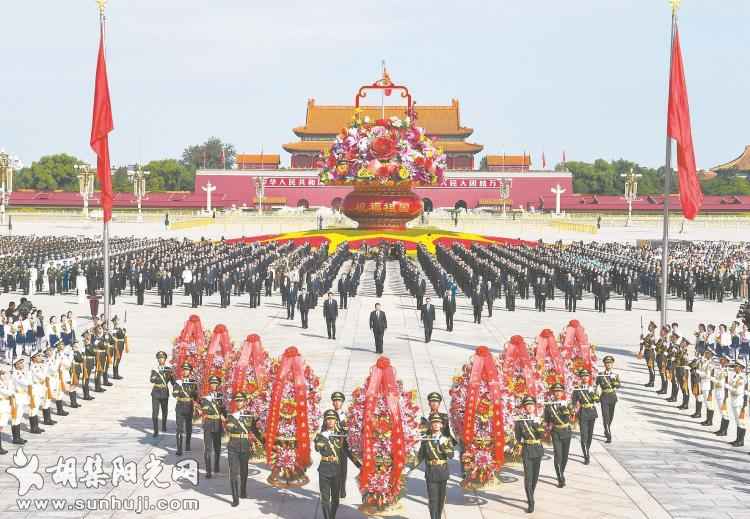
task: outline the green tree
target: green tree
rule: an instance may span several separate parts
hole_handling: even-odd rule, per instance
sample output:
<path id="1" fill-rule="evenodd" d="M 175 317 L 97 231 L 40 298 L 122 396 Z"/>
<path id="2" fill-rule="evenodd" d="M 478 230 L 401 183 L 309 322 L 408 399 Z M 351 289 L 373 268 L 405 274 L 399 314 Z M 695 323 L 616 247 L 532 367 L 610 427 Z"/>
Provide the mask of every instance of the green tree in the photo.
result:
<path id="1" fill-rule="evenodd" d="M 59 190 L 75 192 L 79 190 L 79 183 L 74 165 L 83 164 L 81 160 L 73 156 L 64 153 L 40 157 L 38 161 L 32 162 L 31 166 L 23 168 L 15 174 L 14 181 L 16 189 L 31 189 L 47 191 Z"/>
<path id="2" fill-rule="evenodd" d="M 708 180 L 704 180 L 700 183 L 705 195 L 750 195 L 750 183 L 747 179 L 740 176 L 726 177 L 721 176 Z"/>
<path id="3" fill-rule="evenodd" d="M 127 174 L 127 167 L 123 167 L 119 167 L 113 171 L 112 177 L 112 181 L 113 191 L 118 192 L 132 192 L 132 184 L 131 184 Z M 98 181 L 97 186 L 98 188 Z"/>
<path id="4" fill-rule="evenodd" d="M 195 172 L 176 159 L 150 161 L 144 168 L 151 173 L 147 179 L 147 190 L 152 191 L 191 191 L 194 187 Z"/>
<path id="5" fill-rule="evenodd" d="M 222 169 L 226 167 L 228 170 L 233 165 L 236 152 L 233 145 L 221 142 L 223 141 L 216 137 L 210 137 L 204 144 L 188 146 L 183 152 L 182 157 L 182 163 L 193 171 L 204 168 L 211 169 Z M 222 160 L 222 150 L 224 149 L 226 165 Z"/>
<path id="6" fill-rule="evenodd" d="M 574 191 L 580 194 L 590 194 L 623 195 L 625 178 L 621 175 L 626 175 L 632 170 L 641 176 L 638 181 L 638 193 L 642 195 L 653 195 L 663 193 L 664 177 L 664 168 L 655 169 L 641 166 L 634 162 L 621 159 L 610 162 L 603 159 L 598 159 L 592 163 L 573 161 L 564 164 L 572 174 Z M 671 191 L 676 193 L 677 183 L 673 172 L 671 184 Z M 559 171 L 564 170 L 563 164 L 558 164 L 555 169 Z"/>

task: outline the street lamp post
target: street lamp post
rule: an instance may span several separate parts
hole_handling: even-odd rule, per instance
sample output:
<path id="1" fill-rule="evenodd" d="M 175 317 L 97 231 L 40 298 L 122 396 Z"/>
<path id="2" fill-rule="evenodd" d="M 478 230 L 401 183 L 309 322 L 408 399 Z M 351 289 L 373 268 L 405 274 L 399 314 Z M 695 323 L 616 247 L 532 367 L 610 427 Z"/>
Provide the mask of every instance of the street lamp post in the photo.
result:
<path id="1" fill-rule="evenodd" d="M 258 206 L 258 215 L 262 216 L 263 212 L 264 187 L 264 177 L 256 177 L 256 195 Z"/>
<path id="2" fill-rule="evenodd" d="M 624 197 L 628 205 L 628 218 L 627 216 L 626 226 L 630 226 L 632 223 L 632 205 L 634 201 L 637 201 L 637 190 L 638 180 L 636 180 L 642 176 L 639 174 L 635 174 L 632 167 L 628 173 L 619 175 L 625 179 L 624 190 Z"/>
<path id="3" fill-rule="evenodd" d="M 502 214 L 503 218 L 506 218 L 506 207 L 510 196 L 512 184 L 512 178 L 504 177 L 500 179 L 500 196 L 502 204 Z"/>
<path id="4" fill-rule="evenodd" d="M 140 165 L 136 165 L 134 168 L 127 171 L 128 176 L 133 185 L 133 192 L 137 202 L 138 214 L 138 221 L 143 221 L 142 210 L 142 201 L 146 193 L 146 177 L 151 173 L 148 171 L 143 169 Z"/>
<path id="5" fill-rule="evenodd" d="M 9 203 L 10 195 L 12 193 L 13 185 L 14 165 L 15 159 L 3 150 L 0 150 L 0 222 L 5 225 L 6 207 Z"/>
<path id="6" fill-rule="evenodd" d="M 83 216 L 88 219 L 89 213 L 89 199 L 93 194 L 95 177 L 96 173 L 92 167 L 89 164 L 83 163 L 74 165 L 74 169 L 76 170 L 79 183 L 79 191 L 83 201 Z"/>

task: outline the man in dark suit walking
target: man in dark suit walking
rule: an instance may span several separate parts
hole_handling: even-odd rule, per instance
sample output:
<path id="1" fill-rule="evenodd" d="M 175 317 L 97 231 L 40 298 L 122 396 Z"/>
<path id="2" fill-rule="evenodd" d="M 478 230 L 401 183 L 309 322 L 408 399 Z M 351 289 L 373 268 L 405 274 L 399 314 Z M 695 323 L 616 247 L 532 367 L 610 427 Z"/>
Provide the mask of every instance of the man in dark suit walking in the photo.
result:
<path id="1" fill-rule="evenodd" d="M 428 343 L 431 341 L 431 337 L 433 329 L 433 325 L 435 320 L 435 307 L 431 303 L 430 297 L 427 297 L 424 304 L 422 305 L 420 318 L 423 322 L 425 338 L 425 342 Z"/>
<path id="2" fill-rule="evenodd" d="M 385 331 L 387 328 L 387 319 L 385 314 L 381 309 L 380 303 L 376 303 L 375 310 L 371 312 L 369 320 L 369 326 L 373 333 L 375 341 L 376 353 L 381 355 L 383 352 L 383 338 Z"/>
<path id="3" fill-rule="evenodd" d="M 328 296 L 323 305 L 323 311 L 327 329 L 328 338 L 335 340 L 336 336 L 336 321 L 338 314 L 338 306 L 337 301 L 333 297 L 333 293 L 328 291 Z"/>
<path id="4" fill-rule="evenodd" d="M 450 333 L 453 329 L 453 317 L 456 311 L 456 304 L 455 295 L 453 295 L 451 291 L 446 291 L 443 300 L 443 311 L 445 315 L 446 323 L 446 328 Z"/>
<path id="5" fill-rule="evenodd" d="M 303 329 L 308 329 L 308 317 L 309 311 L 312 306 L 312 299 L 303 286 L 297 299 L 297 304 L 299 311 L 301 319 L 301 324 Z"/>
<path id="6" fill-rule="evenodd" d="M 298 295 L 296 284 L 291 283 L 288 287 L 286 294 L 287 318 L 293 320 L 294 318 L 295 308 L 297 300 L 297 293 Z"/>
<path id="7" fill-rule="evenodd" d="M 348 272 L 346 275 L 341 277 L 338 282 L 338 288 L 339 296 L 341 303 L 341 309 L 347 309 L 348 297 L 350 289 L 350 275 Z"/>

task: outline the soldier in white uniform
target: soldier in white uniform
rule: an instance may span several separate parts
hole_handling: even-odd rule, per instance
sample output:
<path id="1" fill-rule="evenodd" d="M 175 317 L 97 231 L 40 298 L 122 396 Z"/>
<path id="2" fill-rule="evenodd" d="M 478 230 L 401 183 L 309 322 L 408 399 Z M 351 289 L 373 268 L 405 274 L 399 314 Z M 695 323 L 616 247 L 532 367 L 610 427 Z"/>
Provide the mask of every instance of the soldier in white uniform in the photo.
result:
<path id="1" fill-rule="evenodd" d="M 730 374 L 728 378 L 729 406 L 733 417 L 737 426 L 737 439 L 730 444 L 735 447 L 740 447 L 744 446 L 744 440 L 746 429 L 746 412 L 745 408 L 747 404 L 746 395 L 745 396 L 748 379 L 745 370 L 746 367 L 743 361 L 737 360 L 734 364 L 734 372 Z"/>
<path id="2" fill-rule="evenodd" d="M 42 413 L 44 425 L 55 425 L 56 421 L 51 420 L 50 412 L 50 408 L 52 397 L 49 375 L 49 368 L 45 360 L 43 353 L 38 351 L 32 355 L 30 371 L 32 383 L 32 394 L 36 409 L 30 409 L 30 416 L 35 416 L 37 424 L 39 411 Z"/>
<path id="3" fill-rule="evenodd" d="M 62 368 L 62 342 L 58 340 L 60 348 L 56 348 L 48 347 L 46 351 L 50 391 L 52 399 L 55 403 L 56 411 L 57 416 L 67 416 L 69 413 L 63 409 L 63 405 L 62 398 L 65 394 L 64 385 L 64 376 Z"/>
<path id="4" fill-rule="evenodd" d="M 720 366 L 714 368 L 713 377 L 713 395 L 715 398 L 717 408 L 721 414 L 721 423 L 720 428 L 714 435 L 726 437 L 729 424 L 728 393 L 726 385 L 729 372 L 728 366 L 730 358 L 723 354 L 720 358 Z"/>
<path id="5" fill-rule="evenodd" d="M 30 432 L 33 434 L 40 434 L 44 431 L 38 427 L 38 408 L 32 397 L 31 376 L 26 365 L 27 357 L 21 356 L 16 359 L 14 364 L 13 377 L 13 381 L 15 393 L 16 411 L 15 415 L 12 419 L 12 428 L 14 435 L 14 439 L 13 443 L 26 442 L 20 438 L 20 424 L 24 414 L 29 415 L 30 425 Z"/>
<path id="6" fill-rule="evenodd" d="M 712 359 L 713 355 L 711 350 L 706 349 L 699 361 L 698 371 L 700 378 L 700 387 L 701 393 L 699 396 L 705 404 L 707 413 L 705 421 L 700 424 L 704 426 L 709 426 L 713 425 L 713 418 L 715 411 L 715 398 L 713 390 L 712 376 L 714 369 L 714 364 Z"/>
<path id="7" fill-rule="evenodd" d="M 7 451 L 2 448 L 2 431 L 7 428 L 8 425 L 11 421 L 11 398 L 14 398 L 14 394 L 12 382 L 10 375 L 10 366 L 5 363 L 0 363 L 0 455 L 8 454 Z"/>

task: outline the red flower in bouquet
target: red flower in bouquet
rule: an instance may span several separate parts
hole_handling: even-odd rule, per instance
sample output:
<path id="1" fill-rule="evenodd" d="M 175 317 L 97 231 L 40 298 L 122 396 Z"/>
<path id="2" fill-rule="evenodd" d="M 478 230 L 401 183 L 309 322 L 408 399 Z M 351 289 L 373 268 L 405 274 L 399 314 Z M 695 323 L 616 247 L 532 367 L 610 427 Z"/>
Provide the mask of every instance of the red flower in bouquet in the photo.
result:
<path id="1" fill-rule="evenodd" d="M 395 156 L 397 152 L 396 143 L 391 138 L 385 137 L 377 137 L 372 141 L 371 148 L 372 152 L 375 157 L 381 160 L 388 160 Z"/>

